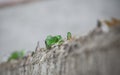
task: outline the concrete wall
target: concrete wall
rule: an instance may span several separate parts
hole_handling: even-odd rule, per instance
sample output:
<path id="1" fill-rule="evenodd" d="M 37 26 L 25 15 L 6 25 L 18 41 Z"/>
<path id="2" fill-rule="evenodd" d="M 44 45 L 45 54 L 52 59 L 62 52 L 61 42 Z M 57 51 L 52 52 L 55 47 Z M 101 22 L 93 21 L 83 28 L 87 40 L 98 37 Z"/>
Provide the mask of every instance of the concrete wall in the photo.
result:
<path id="1" fill-rule="evenodd" d="M 29 64 L 24 65 L 25 61 L 18 62 L 14 63 L 4 63 L 0 65 L 0 75 L 120 75 L 120 66 L 119 68 L 120 62 L 120 35 L 119 33 L 115 33 L 109 32 L 108 33 L 104 33 L 100 35 L 90 37 L 90 34 L 89 36 L 86 36 L 90 38 L 83 37 L 87 39 L 85 40 L 83 44 L 80 39 L 77 39 L 70 42 L 61 46 L 61 47 L 56 46 L 56 47 L 51 49 L 51 50 L 42 49 L 35 52 L 35 53 L 29 62 Z"/>

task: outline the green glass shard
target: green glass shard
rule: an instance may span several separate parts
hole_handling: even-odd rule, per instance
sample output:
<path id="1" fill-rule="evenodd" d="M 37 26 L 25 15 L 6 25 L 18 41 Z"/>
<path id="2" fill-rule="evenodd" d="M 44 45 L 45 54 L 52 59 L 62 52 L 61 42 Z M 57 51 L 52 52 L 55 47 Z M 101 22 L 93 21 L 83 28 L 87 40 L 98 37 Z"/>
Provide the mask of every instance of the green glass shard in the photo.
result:
<path id="1" fill-rule="evenodd" d="M 45 44 L 48 50 L 49 49 L 50 49 L 52 45 L 56 44 L 62 39 L 61 35 L 53 36 L 49 35 L 49 37 L 48 35 L 45 41 Z"/>
<path id="2" fill-rule="evenodd" d="M 58 45 L 60 45 L 64 43 L 64 39 L 63 41 L 62 39 L 58 41 Z"/>
<path id="3" fill-rule="evenodd" d="M 46 39 L 50 39 L 54 36 L 48 35 Z"/>
<path id="4" fill-rule="evenodd" d="M 25 50 L 21 50 L 23 51 L 20 51 L 20 58 L 24 57 L 25 55 Z"/>
<path id="5" fill-rule="evenodd" d="M 61 40 L 62 39 L 61 35 L 58 35 L 54 37 L 57 37 L 58 40 Z"/>
<path id="6" fill-rule="evenodd" d="M 72 37 L 72 35 L 69 31 L 67 34 L 67 40 L 70 40 Z"/>
<path id="7" fill-rule="evenodd" d="M 23 50 L 21 51 L 17 51 L 13 52 L 9 58 L 8 57 L 8 61 L 13 60 L 11 59 L 16 59 L 23 58 L 25 54 L 25 51 Z"/>

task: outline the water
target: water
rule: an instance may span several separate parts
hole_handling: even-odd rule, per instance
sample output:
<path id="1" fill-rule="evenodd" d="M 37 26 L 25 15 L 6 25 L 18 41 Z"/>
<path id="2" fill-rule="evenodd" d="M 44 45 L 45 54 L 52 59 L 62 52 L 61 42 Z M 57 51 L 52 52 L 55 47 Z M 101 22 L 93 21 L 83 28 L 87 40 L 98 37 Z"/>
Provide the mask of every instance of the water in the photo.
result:
<path id="1" fill-rule="evenodd" d="M 106 18 L 115 17 L 120 18 L 120 8 L 119 10 L 120 5 L 120 1 L 118 0 L 75 0 L 53 0 L 49 1 L 40 1 L 26 4 L 9 7 L 3 8 L 0 9 L 0 57 L 1 55 L 4 59 L 8 57 L 10 53 L 16 50 L 19 50 L 24 49 L 28 51 L 31 50 L 35 50 L 35 48 L 38 40 L 40 43 L 41 47 L 44 47 L 44 41 L 47 35 L 54 35 L 59 34 L 63 36 L 64 37 L 66 37 L 66 34 L 69 30 L 72 34 L 77 35 L 81 35 L 86 33 L 93 29 L 95 27 L 97 19 L 102 19 Z"/>

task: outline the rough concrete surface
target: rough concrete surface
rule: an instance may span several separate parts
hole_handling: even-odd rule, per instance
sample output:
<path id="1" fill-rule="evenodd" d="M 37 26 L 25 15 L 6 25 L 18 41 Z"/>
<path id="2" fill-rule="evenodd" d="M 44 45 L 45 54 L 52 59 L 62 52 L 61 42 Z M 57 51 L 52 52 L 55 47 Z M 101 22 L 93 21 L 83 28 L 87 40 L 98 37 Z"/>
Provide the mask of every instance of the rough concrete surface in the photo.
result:
<path id="1" fill-rule="evenodd" d="M 7 62 L 0 65 L 0 75 L 120 75 L 120 66 L 119 68 L 120 62 L 120 39 L 119 28 L 118 31 L 116 29 L 115 31 L 103 32 L 101 34 L 95 33 L 84 36 L 84 38 L 73 39 L 72 41 L 67 41 L 67 43 L 60 46 L 56 46 L 49 50 L 45 49 L 41 49 L 37 50 L 33 56 L 27 61 L 25 60 L 21 60 L 18 62 L 11 63 L 7 63 Z"/>

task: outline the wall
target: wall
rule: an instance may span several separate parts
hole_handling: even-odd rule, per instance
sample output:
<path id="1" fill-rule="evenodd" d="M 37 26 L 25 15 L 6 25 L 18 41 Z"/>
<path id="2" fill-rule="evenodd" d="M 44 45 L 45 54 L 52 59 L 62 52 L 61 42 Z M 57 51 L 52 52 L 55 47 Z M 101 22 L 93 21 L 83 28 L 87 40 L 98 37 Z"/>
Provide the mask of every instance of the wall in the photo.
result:
<path id="1" fill-rule="evenodd" d="M 51 49 L 52 50 L 40 49 L 40 50 L 38 49 L 33 56 L 33 57 L 30 58 L 29 62 L 27 62 L 23 60 L 18 62 L 10 63 L 4 63 L 0 65 L 0 75 L 120 75 L 120 66 L 119 68 L 120 60 L 120 34 L 118 33 L 108 32 L 106 33 L 102 33 L 96 36 L 96 34 L 91 36 L 91 34 L 83 38 L 79 38 L 62 45 L 61 47 L 57 46 Z M 83 43 L 83 39 L 84 41 Z M 27 65 L 24 65 L 25 64 Z"/>

